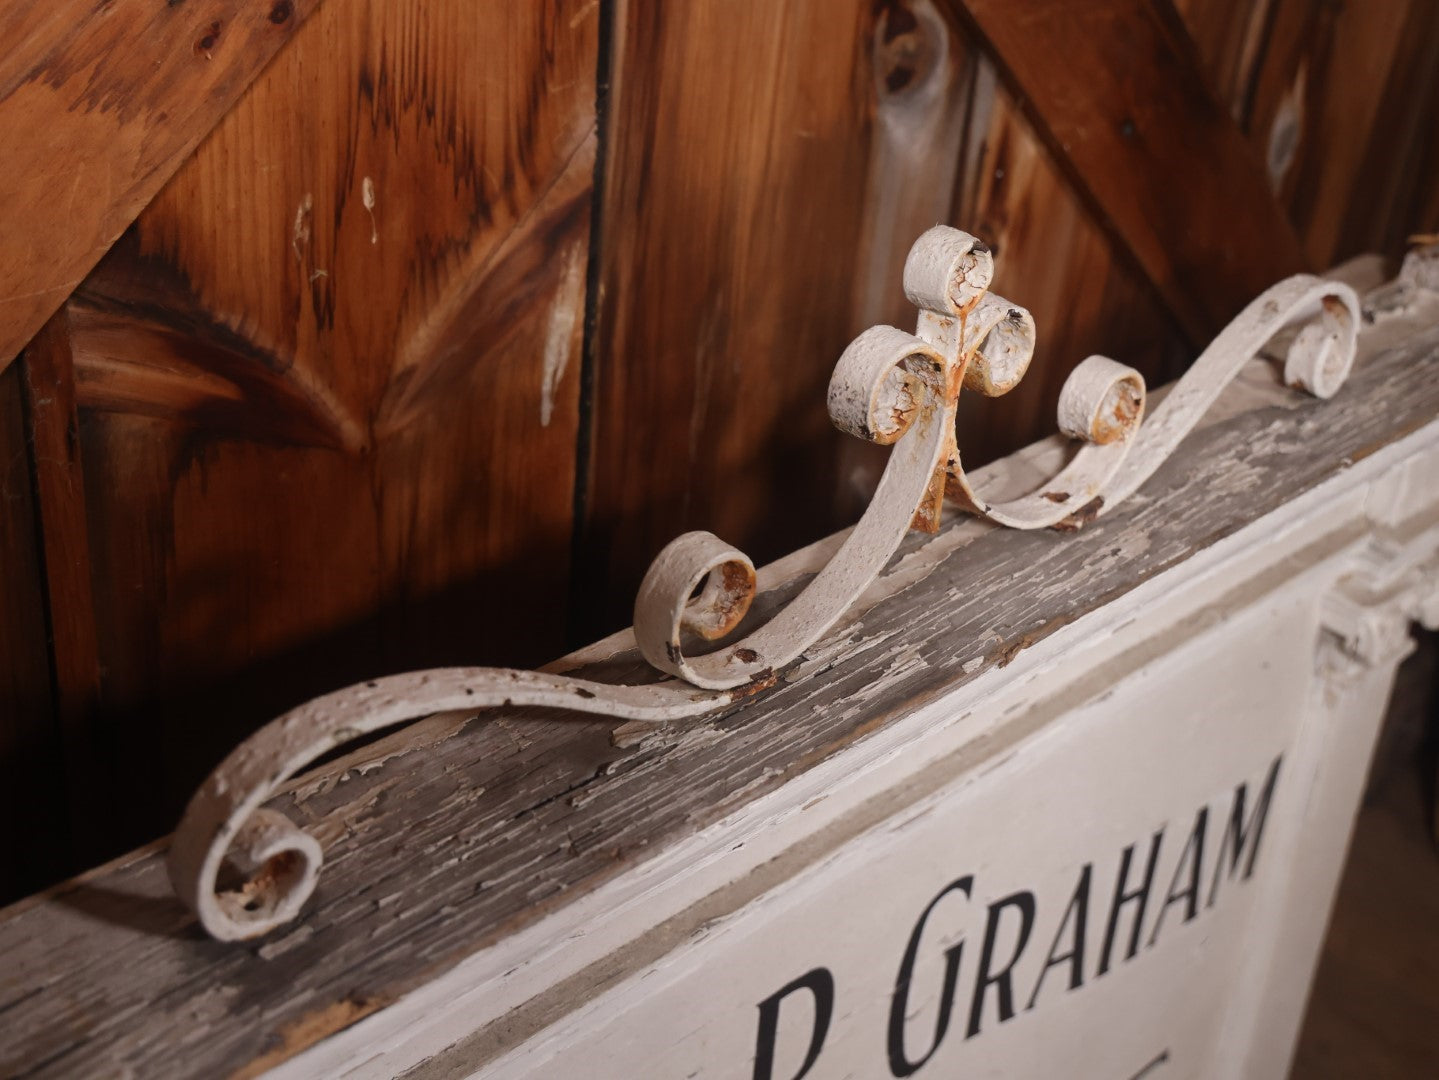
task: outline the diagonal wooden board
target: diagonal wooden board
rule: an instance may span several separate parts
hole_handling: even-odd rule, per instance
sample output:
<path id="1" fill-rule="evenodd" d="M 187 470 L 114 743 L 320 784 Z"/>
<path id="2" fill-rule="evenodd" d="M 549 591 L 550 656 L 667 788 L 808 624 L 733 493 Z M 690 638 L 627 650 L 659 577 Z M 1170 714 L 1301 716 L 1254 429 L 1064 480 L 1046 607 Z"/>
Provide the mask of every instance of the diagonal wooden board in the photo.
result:
<path id="1" fill-rule="evenodd" d="M 949 0 L 951 7 L 981 35 L 1073 181 L 1132 255 L 1193 341 L 1207 341 L 1252 297 L 1276 280 L 1308 268 L 1297 237 L 1270 189 L 1262 166 L 1228 112 L 1212 95 L 1198 66 L 1194 48 L 1170 0 Z"/>
<path id="2" fill-rule="evenodd" d="M 1338 396 L 1322 403 L 1281 387 L 1269 365 L 1257 361 L 1221 401 L 1211 418 L 1132 501 L 1078 535 L 998 531 L 962 518 L 936 536 L 913 538 L 856 611 L 768 692 L 697 725 L 667 730 L 518 711 L 436 717 L 306 776 L 276 802 L 324 843 L 328 859 L 317 896 L 299 922 L 261 942 L 238 947 L 207 940 L 168 891 L 161 842 L 0 914 L 0 1074 L 97 1075 L 124 1068 L 149 1077 L 259 1073 L 390 1003 L 486 946 L 594 889 L 923 704 L 1015 656 L 1035 643 L 1434 420 L 1439 413 L 1439 335 L 1431 319 L 1408 340 L 1389 322 L 1365 331 L 1360 365 Z M 624 634 L 570 659 L 593 677 L 632 681 L 646 677 Z M 801 584 L 836 542 L 833 537 L 780 563 L 781 595 Z M 994 482 L 1033 483 L 1036 460 L 1060 451 L 1042 443 L 990 472 Z"/>
<path id="3" fill-rule="evenodd" d="M 0 370 L 4 369 L 62 303 L 313 10 L 320 0 L 213 0 L 205 4 L 163 0 L 54 0 L 44 3 L 11 3 L 0 14 L 0 39 L 8 43 L 0 63 L 0 144 L 6 148 L 6 200 L 0 208 Z"/>

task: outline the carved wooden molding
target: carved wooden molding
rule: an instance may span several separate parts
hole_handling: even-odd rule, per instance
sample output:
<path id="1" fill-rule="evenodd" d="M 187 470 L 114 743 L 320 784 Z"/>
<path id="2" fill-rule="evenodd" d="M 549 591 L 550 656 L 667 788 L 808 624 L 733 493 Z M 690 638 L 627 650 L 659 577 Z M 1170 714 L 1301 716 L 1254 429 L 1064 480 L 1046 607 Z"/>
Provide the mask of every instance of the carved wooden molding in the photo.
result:
<path id="1" fill-rule="evenodd" d="M 1082 446 L 1060 473 L 1025 497 L 991 503 L 964 472 L 956 440 L 955 409 L 963 388 L 996 397 L 1019 383 L 1032 357 L 1035 330 L 1028 311 L 988 292 L 994 266 L 990 249 L 965 232 L 942 226 L 927 231 L 912 247 L 904 272 L 905 291 L 920 313 L 914 335 L 883 325 L 861 333 L 839 358 L 828 393 L 830 415 L 841 430 L 894 448 L 871 505 L 837 551 L 800 594 L 762 625 L 712 651 L 688 657 L 686 643 L 724 639 L 738 629 L 757 591 L 755 567 L 748 557 L 708 532 L 689 532 L 669 544 L 654 561 L 638 592 L 634 626 L 639 649 L 654 667 L 677 678 L 645 685 L 617 685 L 547 673 L 481 667 L 439 669 L 372 680 L 316 699 L 271 722 L 238 746 L 196 791 L 175 833 L 168 860 L 174 889 L 216 939 L 256 938 L 294 918 L 314 889 L 322 861 L 320 842 L 265 804 L 278 787 L 316 758 L 363 735 L 432 713 L 500 705 L 534 705 L 650 721 L 670 721 L 708 713 L 763 689 L 833 626 L 888 563 L 911 526 L 936 532 L 945 495 L 998 525 L 1075 530 L 1132 494 L 1172 452 L 1241 367 L 1265 345 L 1285 349 L 1285 382 L 1326 398 L 1342 385 L 1354 357 L 1361 305 L 1352 287 L 1303 275 L 1285 280 L 1258 297 L 1225 329 L 1144 423 L 1144 382 L 1137 371 L 1097 355 L 1078 364 L 1060 394 L 1059 427 Z"/>

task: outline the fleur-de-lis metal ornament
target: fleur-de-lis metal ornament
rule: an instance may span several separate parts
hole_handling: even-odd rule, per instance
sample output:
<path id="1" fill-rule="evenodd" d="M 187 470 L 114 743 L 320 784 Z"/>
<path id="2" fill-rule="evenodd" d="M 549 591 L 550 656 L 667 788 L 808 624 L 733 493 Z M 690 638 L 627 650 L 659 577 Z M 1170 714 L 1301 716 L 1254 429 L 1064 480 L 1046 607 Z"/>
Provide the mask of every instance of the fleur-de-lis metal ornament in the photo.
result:
<path id="1" fill-rule="evenodd" d="M 906 294 L 919 310 L 915 333 L 879 325 L 860 334 L 841 355 L 828 388 L 828 411 L 839 429 L 893 449 L 873 500 L 833 557 L 791 602 L 745 636 L 691 657 L 686 645 L 727 639 L 739 629 L 758 588 L 755 568 L 746 555 L 707 532 L 685 533 L 661 550 L 636 596 L 634 636 L 645 659 L 674 678 L 649 685 L 614 685 L 554 674 L 482 667 L 438 669 L 372 680 L 316 699 L 271 722 L 237 747 L 196 791 L 173 837 L 168 863 L 175 890 L 214 937 L 230 940 L 254 938 L 294 918 L 315 888 L 323 855 L 317 840 L 264 804 L 284 782 L 318 757 L 363 735 L 436 712 L 498 706 L 541 705 L 622 718 L 671 721 L 708 713 L 761 690 L 835 624 L 885 566 L 910 528 L 937 531 L 944 497 L 1004 527 L 1079 527 L 1126 498 L 1164 461 L 1240 368 L 1269 343 L 1286 345 L 1285 381 L 1326 398 L 1340 387 L 1354 358 L 1360 307 L 1350 287 L 1301 274 L 1279 283 L 1249 305 L 1218 337 L 1145 421 L 1145 385 L 1138 371 L 1096 355 L 1076 366 L 1059 395 L 1059 428 L 1082 445 L 1052 480 L 1019 499 L 990 503 L 965 474 L 957 441 L 956 406 L 963 389 L 994 397 L 1017 386 L 1032 357 L 1036 331 L 1028 311 L 988 292 L 994 269 L 990 249 L 965 232 L 942 226 L 927 231 L 912 247 L 903 275 Z M 218 887 L 226 862 L 241 884 Z"/>

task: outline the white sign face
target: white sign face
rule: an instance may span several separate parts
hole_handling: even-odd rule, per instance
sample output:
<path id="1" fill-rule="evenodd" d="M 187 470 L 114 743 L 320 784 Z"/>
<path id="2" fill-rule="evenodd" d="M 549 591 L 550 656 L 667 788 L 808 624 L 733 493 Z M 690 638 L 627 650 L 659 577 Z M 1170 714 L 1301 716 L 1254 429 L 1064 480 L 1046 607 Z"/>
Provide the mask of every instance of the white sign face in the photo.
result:
<path id="1" fill-rule="evenodd" d="M 1124 1080 L 1237 1075 L 1246 1039 L 1262 1037 L 1263 1017 L 1234 1015 L 1267 999 L 1235 986 L 1282 912 L 1314 768 L 1304 732 L 1327 722 L 1311 702 L 1318 623 L 1313 602 L 1296 595 L 1255 608 L 1199 636 L 1012 749 L 1005 758 L 962 776 L 730 916 L 481 1071 L 483 1077 L 686 1077 L 787 1080 L 851 1077 L 1077 1077 Z"/>

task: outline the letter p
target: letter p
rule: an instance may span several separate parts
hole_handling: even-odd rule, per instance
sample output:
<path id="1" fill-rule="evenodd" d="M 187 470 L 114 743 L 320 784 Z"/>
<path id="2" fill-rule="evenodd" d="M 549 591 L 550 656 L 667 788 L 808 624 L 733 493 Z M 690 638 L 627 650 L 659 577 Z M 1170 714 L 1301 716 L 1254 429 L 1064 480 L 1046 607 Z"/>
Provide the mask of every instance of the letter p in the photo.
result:
<path id="1" fill-rule="evenodd" d="M 754 1080 L 774 1080 L 773 1070 L 781 1001 L 800 989 L 808 989 L 815 998 L 815 1018 L 807 1052 L 799 1070 L 788 1080 L 799 1080 L 807 1074 L 819 1055 L 828 1031 L 833 1011 L 835 990 L 833 976 L 826 967 L 818 967 L 793 980 L 758 1005 L 760 1017 L 755 1055 Z"/>

